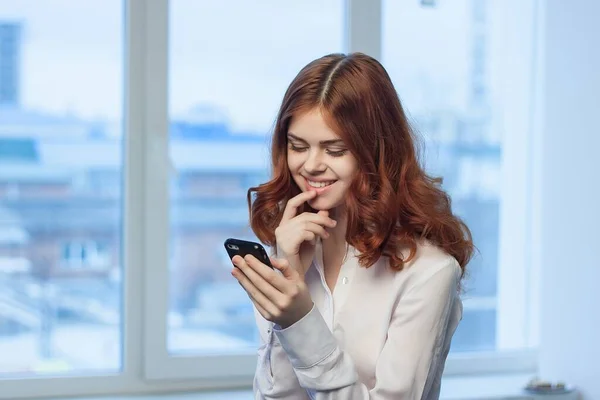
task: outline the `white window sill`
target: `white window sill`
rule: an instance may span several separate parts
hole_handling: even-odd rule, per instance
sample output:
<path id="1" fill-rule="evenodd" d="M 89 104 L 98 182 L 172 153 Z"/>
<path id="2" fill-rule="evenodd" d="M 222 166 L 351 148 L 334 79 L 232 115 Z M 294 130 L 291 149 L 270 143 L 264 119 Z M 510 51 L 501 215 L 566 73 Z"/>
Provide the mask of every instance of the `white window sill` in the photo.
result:
<path id="1" fill-rule="evenodd" d="M 503 374 L 501 375 L 493 375 L 481 376 L 477 375 L 469 376 L 455 376 L 443 378 L 442 387 L 441 400 L 535 400 L 539 399 L 550 400 L 578 400 L 577 394 L 573 393 L 566 395 L 533 395 L 526 392 L 523 389 L 533 376 L 530 374 Z"/>
<path id="2" fill-rule="evenodd" d="M 531 378 L 529 374 L 506 374 L 502 375 L 447 377 L 443 379 L 441 400 L 525 400 L 548 399 L 548 396 L 536 396 L 525 393 L 522 389 Z M 252 393 L 250 389 L 240 391 L 201 392 L 185 393 L 156 394 L 136 395 L 127 395 L 103 397 L 69 398 L 71 399 L 57 398 L 51 400 L 248 400 L 252 399 Z M 561 396 L 551 396 L 552 400 L 574 400 L 578 398 L 576 394 Z"/>

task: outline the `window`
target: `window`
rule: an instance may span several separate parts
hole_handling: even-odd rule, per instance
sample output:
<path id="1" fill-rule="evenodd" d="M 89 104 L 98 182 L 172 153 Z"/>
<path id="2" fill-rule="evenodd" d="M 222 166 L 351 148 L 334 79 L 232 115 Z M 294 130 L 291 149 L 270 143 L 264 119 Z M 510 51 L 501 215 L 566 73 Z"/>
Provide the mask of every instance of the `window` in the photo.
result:
<path id="1" fill-rule="evenodd" d="M 222 245 L 225 237 L 253 238 L 247 225 L 246 188 L 266 179 L 269 136 L 284 89 L 306 61 L 331 52 L 360 50 L 380 58 L 390 73 L 414 124 L 427 141 L 427 167 L 444 175 L 458 211 L 472 227 L 481 254 L 473 262 L 465 296 L 465 317 L 454 343 L 446 373 L 454 374 L 535 368 L 529 357 L 522 364 L 520 350 L 513 359 L 506 351 L 523 349 L 535 344 L 534 310 L 529 308 L 528 229 L 528 124 L 530 119 L 533 0 L 461 0 L 457 2 L 356 0 L 314 0 L 299 2 L 220 0 L 178 0 L 18 1 L 0 0 L 0 55 L 0 88 L 9 88 L 0 100 L 0 380 L 0 399 L 49 396 L 60 397 L 250 385 L 255 366 L 256 334 L 249 300 L 229 275 L 230 264 Z"/>
<path id="2" fill-rule="evenodd" d="M 199 2 L 191 0 L 175 0 L 170 2 L 169 94 L 170 158 L 174 169 L 172 177 L 180 185 L 172 185 L 170 221 L 172 255 L 169 272 L 169 298 L 167 341 L 169 354 L 174 361 L 189 362 L 191 356 L 203 357 L 228 355 L 232 364 L 218 363 L 234 373 L 238 365 L 251 365 L 254 361 L 234 363 L 235 354 L 254 354 L 258 341 L 252 307 L 243 291 L 229 273 L 231 264 L 223 248 L 223 240 L 228 237 L 253 237 L 248 225 L 246 191 L 249 186 L 264 182 L 268 176 L 268 146 L 272 125 L 285 89 L 298 71 L 309 60 L 327 53 L 343 51 L 344 2 L 340 0 L 283 3 L 275 1 L 249 3 L 237 0 Z M 164 376 L 173 364 L 158 361 L 156 375 Z M 181 367 L 181 373 L 186 374 L 192 369 Z"/>
<path id="3" fill-rule="evenodd" d="M 110 258 L 109 250 L 106 244 L 94 241 L 72 241 L 62 244 L 62 264 L 64 268 L 70 268 L 74 269 L 83 268 L 92 269 L 105 268 L 109 268 Z"/>
<path id="4" fill-rule="evenodd" d="M 453 339 L 452 353 L 513 350 L 531 347 L 536 343 L 529 335 L 531 326 L 526 319 L 528 289 L 525 285 L 529 269 L 527 225 L 531 217 L 528 207 L 529 196 L 527 175 L 519 172 L 527 170 L 531 114 L 533 51 L 533 1 L 462 0 L 449 2 L 430 2 L 426 8 L 418 1 L 383 1 L 382 60 L 394 82 L 408 114 L 425 145 L 425 165 L 432 175 L 444 176 L 444 187 L 452 195 L 453 208 L 471 228 L 478 251 L 468 267 L 468 278 L 465 284 L 463 319 Z M 514 19 L 516 6 L 521 18 Z M 507 60 L 519 59 L 517 64 Z"/>
<path id="5" fill-rule="evenodd" d="M 0 346 L 0 379 L 67 376 L 85 373 L 100 374 L 118 372 L 122 368 L 121 282 L 114 275 L 121 268 L 118 255 L 121 236 L 121 190 L 118 181 L 112 197 L 99 192 L 90 194 L 70 185 L 72 181 L 85 179 L 88 171 L 98 165 L 107 166 L 116 174 L 121 174 L 121 136 L 111 136 L 108 127 L 121 124 L 122 85 L 123 11 L 121 2 L 113 0 L 86 3 L 54 1 L 41 3 L 33 1 L 0 1 L 0 88 L 5 88 L 0 100 Z"/>

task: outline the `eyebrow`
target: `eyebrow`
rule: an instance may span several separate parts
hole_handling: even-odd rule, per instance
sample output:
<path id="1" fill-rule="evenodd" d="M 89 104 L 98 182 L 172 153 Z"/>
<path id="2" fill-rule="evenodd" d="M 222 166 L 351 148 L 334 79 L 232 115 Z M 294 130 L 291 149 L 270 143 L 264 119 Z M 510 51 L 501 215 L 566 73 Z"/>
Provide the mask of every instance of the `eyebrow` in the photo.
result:
<path id="1" fill-rule="evenodd" d="M 344 143 L 342 139 L 331 139 L 329 140 L 324 140 L 319 142 L 319 144 L 323 146 L 336 145 L 342 144 Z M 307 143 L 304 139 L 300 138 L 289 131 L 287 135 L 290 139 Z"/>

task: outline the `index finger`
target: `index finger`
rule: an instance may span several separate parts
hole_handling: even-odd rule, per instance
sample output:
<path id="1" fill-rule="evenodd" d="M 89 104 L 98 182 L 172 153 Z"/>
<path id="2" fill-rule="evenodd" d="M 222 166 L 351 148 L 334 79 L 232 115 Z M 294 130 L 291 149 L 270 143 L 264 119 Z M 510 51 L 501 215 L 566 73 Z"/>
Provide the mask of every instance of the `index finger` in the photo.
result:
<path id="1" fill-rule="evenodd" d="M 300 193 L 288 201 L 284 210 L 281 222 L 288 221 L 296 216 L 298 207 L 307 201 L 315 196 L 316 192 L 311 190 Z"/>
<path id="2" fill-rule="evenodd" d="M 276 297 L 277 293 L 273 292 L 268 286 L 271 286 L 281 293 L 286 291 L 288 283 L 286 278 L 279 273 L 268 267 L 261 261 L 252 255 L 248 255 L 243 259 L 250 268 L 250 269 L 243 271 L 253 283 L 272 299 Z"/>

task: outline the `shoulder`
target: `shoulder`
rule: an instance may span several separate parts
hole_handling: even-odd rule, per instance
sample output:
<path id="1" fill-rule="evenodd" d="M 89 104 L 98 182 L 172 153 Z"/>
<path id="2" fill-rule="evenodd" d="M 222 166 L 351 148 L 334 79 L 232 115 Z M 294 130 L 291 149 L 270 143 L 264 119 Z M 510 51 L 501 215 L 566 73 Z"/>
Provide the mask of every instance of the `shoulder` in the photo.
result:
<path id="1" fill-rule="evenodd" d="M 454 288 L 458 289 L 460 283 L 462 272 L 461 268 L 457 260 L 452 256 L 440 248 L 428 241 L 421 241 L 417 243 L 417 250 L 415 255 L 404 267 L 402 271 L 398 272 L 398 276 L 403 282 L 404 290 L 409 291 L 414 288 L 426 286 L 433 287 L 443 291 Z M 402 254 L 404 258 L 408 258 L 408 250 Z"/>

